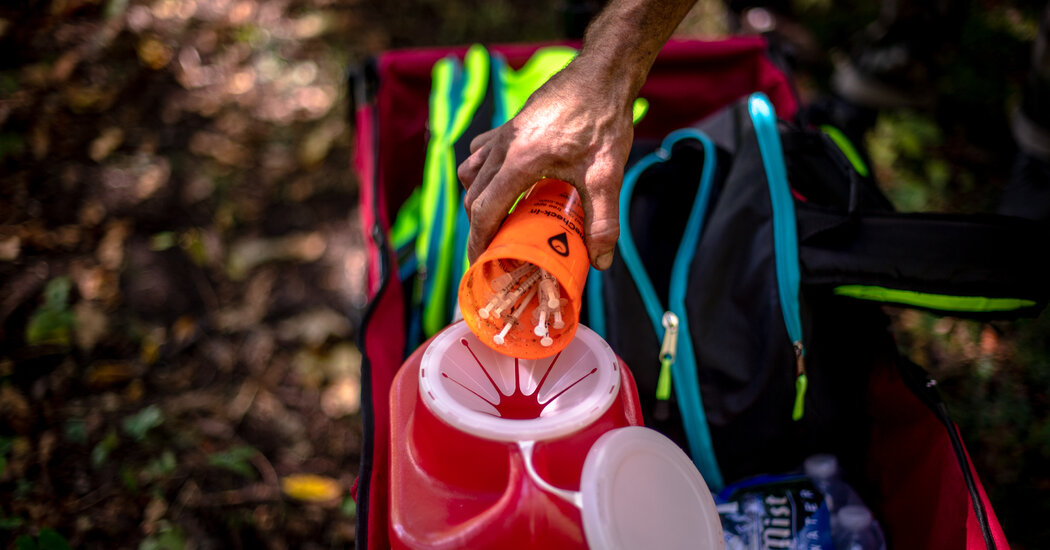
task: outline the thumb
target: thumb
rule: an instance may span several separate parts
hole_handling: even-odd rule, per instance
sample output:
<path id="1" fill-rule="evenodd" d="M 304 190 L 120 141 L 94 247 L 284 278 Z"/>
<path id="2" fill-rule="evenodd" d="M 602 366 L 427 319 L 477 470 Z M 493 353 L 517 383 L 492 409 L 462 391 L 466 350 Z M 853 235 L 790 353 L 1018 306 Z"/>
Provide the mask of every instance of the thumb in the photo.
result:
<path id="1" fill-rule="evenodd" d="M 591 264 L 597 269 L 602 270 L 608 269 L 611 265 L 616 244 L 619 234 L 619 184 L 597 186 L 589 195 L 583 197 L 586 220 L 585 238 Z"/>

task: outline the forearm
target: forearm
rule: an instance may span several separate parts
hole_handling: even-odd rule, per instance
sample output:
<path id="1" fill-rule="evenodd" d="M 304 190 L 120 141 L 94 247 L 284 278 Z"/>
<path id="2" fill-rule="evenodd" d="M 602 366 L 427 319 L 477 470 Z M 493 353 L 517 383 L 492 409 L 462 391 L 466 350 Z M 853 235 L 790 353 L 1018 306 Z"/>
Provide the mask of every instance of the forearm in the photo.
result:
<path id="1" fill-rule="evenodd" d="M 649 71 L 659 52 L 696 0 L 612 0 L 587 29 L 580 55 L 575 62 L 594 82 L 626 102 L 632 102 L 644 83 Z"/>

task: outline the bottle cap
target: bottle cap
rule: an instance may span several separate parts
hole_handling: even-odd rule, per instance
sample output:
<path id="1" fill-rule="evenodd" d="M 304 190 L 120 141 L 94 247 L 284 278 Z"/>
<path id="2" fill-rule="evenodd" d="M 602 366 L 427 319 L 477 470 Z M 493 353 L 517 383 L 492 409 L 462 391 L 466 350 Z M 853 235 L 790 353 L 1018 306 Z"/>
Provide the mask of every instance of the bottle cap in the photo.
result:
<path id="1" fill-rule="evenodd" d="M 834 455 L 828 454 L 816 454 L 806 458 L 803 465 L 805 474 L 812 479 L 821 480 L 829 479 L 837 475 L 839 470 L 838 461 Z"/>
<path id="2" fill-rule="evenodd" d="M 845 529 L 856 532 L 868 528 L 871 524 L 873 519 L 870 510 L 866 507 L 862 505 L 848 505 L 841 508 L 837 514 L 839 522 Z"/>

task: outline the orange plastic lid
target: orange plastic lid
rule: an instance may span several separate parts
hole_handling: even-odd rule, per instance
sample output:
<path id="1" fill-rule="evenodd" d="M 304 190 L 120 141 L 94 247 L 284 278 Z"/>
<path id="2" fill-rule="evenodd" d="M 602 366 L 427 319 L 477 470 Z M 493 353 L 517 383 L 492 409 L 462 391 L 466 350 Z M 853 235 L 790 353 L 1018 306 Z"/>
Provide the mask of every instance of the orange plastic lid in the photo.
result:
<path id="1" fill-rule="evenodd" d="M 500 228 L 489 247 L 467 271 L 460 284 L 459 302 L 462 315 L 471 331 L 485 344 L 503 354 L 520 358 L 539 358 L 554 355 L 566 347 L 575 335 L 584 285 L 590 264 L 583 238 L 584 213 L 577 191 L 568 182 L 546 179 L 537 183 L 519 202 Z"/>

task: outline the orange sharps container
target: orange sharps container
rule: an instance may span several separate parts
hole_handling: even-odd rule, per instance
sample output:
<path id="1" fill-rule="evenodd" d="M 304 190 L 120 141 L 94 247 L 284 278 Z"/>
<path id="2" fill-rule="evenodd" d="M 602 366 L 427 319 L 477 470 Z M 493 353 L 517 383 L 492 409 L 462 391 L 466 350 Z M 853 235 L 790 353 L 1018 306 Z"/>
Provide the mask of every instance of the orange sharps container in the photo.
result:
<path id="1" fill-rule="evenodd" d="M 524 359 L 534 359 L 554 355 L 566 347 L 576 333 L 584 285 L 590 264 L 584 241 L 584 210 L 577 190 L 570 183 L 553 179 L 543 179 L 535 184 L 519 201 L 505 220 L 487 249 L 467 271 L 461 282 L 458 295 L 461 312 L 468 327 L 482 342 L 502 354 Z"/>

